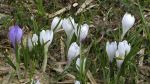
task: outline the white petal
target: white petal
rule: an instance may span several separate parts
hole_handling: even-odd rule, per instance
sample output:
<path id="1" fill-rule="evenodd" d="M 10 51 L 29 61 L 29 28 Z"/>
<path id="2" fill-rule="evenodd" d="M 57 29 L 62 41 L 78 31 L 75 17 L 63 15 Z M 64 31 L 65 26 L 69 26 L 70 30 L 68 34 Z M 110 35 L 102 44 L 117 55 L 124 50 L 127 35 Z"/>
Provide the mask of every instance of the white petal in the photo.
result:
<path id="1" fill-rule="evenodd" d="M 33 34 L 32 41 L 34 45 L 37 44 L 38 40 L 38 38 L 37 34 Z"/>
<path id="2" fill-rule="evenodd" d="M 70 20 L 68 17 L 67 19 L 63 19 L 62 24 L 62 26 L 68 37 L 73 33 L 74 33 L 74 22 L 70 22 L 73 20 Z"/>
<path id="3" fill-rule="evenodd" d="M 48 48 L 52 41 L 53 37 L 53 31 L 48 30 L 44 31 L 46 30 L 42 30 L 40 33 L 40 43 L 42 44 L 46 43 L 46 45 L 44 47 L 48 49 Z"/>
<path id="4" fill-rule="evenodd" d="M 62 21 L 59 17 L 55 17 L 52 22 L 51 25 L 51 30 L 54 30 L 54 28 L 56 32 L 61 26 L 62 22 Z M 57 29 L 56 27 L 57 25 Z"/>
<path id="5" fill-rule="evenodd" d="M 119 42 L 118 47 L 119 56 L 120 56 L 124 57 L 125 55 L 125 47 L 123 42 Z"/>
<path id="6" fill-rule="evenodd" d="M 30 37 L 28 37 L 28 45 L 29 51 L 31 51 L 33 47 L 32 42 Z"/>
<path id="7" fill-rule="evenodd" d="M 128 43 L 125 39 L 123 42 L 124 44 L 126 55 L 130 52 L 131 48 L 130 44 L 128 44 Z"/>
<path id="8" fill-rule="evenodd" d="M 85 24 L 81 26 L 80 35 L 80 41 L 84 40 L 86 37 L 88 33 L 89 27 L 87 24 Z"/>
<path id="9" fill-rule="evenodd" d="M 131 14 L 125 13 L 125 14 L 122 19 L 122 23 L 123 33 L 124 34 L 132 27 L 135 21 L 135 20 L 134 16 L 131 16 Z"/>
<path id="10" fill-rule="evenodd" d="M 45 30 L 42 30 L 40 33 L 40 43 L 43 44 L 45 43 Z"/>
<path id="11" fill-rule="evenodd" d="M 78 56 L 80 52 L 80 47 L 76 44 L 78 43 L 74 42 L 70 45 L 70 47 L 68 51 L 68 56 L 67 56 L 69 64 L 75 57 L 77 57 Z"/>
<path id="12" fill-rule="evenodd" d="M 45 46 L 48 48 L 52 41 L 53 37 L 53 31 L 47 30 L 46 29 L 45 38 L 45 44 L 47 41 L 47 44 Z"/>
<path id="13" fill-rule="evenodd" d="M 114 57 L 115 57 L 115 55 L 117 48 L 117 43 L 115 42 L 110 42 L 112 43 L 107 42 L 106 45 L 106 51 L 110 61 L 112 62 Z"/>

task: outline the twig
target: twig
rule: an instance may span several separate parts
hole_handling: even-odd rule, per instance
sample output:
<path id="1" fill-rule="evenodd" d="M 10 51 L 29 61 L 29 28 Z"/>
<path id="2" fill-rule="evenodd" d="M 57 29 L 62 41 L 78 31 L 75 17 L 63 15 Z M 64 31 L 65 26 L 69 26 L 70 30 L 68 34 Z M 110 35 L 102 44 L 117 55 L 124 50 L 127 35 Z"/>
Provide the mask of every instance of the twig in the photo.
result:
<path id="1" fill-rule="evenodd" d="M 61 53 L 61 61 L 64 62 L 65 60 L 65 53 L 64 49 L 65 45 L 63 41 L 64 40 L 62 36 L 61 37 L 60 41 Z"/>
<path id="2" fill-rule="evenodd" d="M 63 72 L 63 69 L 52 68 L 54 69 L 52 70 L 54 70 L 61 73 Z M 69 74 L 65 74 L 75 80 L 75 76 L 71 74 L 67 73 Z"/>
<path id="3" fill-rule="evenodd" d="M 87 76 L 89 79 L 91 83 L 92 84 L 97 84 L 94 78 L 89 70 L 87 72 Z"/>
<path id="4" fill-rule="evenodd" d="M 46 15 L 50 18 L 52 18 L 56 16 L 65 12 L 66 11 L 71 9 L 71 5 L 67 5 L 69 6 L 63 8 L 52 14 L 46 13 Z"/>
<path id="5" fill-rule="evenodd" d="M 94 0 L 86 0 L 77 11 L 75 14 L 76 15 L 83 11 L 87 5 L 88 5 Z"/>

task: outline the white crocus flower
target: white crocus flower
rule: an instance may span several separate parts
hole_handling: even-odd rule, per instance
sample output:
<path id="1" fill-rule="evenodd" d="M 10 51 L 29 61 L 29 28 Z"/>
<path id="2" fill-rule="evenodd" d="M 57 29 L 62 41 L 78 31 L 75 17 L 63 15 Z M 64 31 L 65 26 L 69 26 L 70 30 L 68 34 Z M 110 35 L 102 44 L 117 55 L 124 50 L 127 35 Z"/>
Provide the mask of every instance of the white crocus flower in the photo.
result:
<path id="1" fill-rule="evenodd" d="M 32 37 L 28 37 L 28 43 L 29 51 L 31 51 L 33 47 L 33 46 L 37 45 L 38 39 L 38 38 L 37 34 L 33 34 L 32 39 L 30 38 Z"/>
<path id="2" fill-rule="evenodd" d="M 45 30 L 47 31 L 43 30 L 40 32 L 40 42 L 43 46 L 44 44 L 44 58 L 42 66 L 42 71 L 45 72 L 47 63 L 47 56 L 48 48 L 52 41 L 53 37 L 53 31 L 51 30 Z"/>
<path id="3" fill-rule="evenodd" d="M 80 35 L 80 42 L 86 38 L 88 33 L 89 27 L 87 24 L 83 24 L 82 26 L 81 24 Z"/>
<path id="4" fill-rule="evenodd" d="M 134 16 L 131 16 L 131 14 L 127 13 L 126 12 L 122 19 L 122 29 L 123 31 L 122 36 L 122 40 L 123 38 L 126 33 L 133 25 L 135 21 L 135 20 Z"/>
<path id="5" fill-rule="evenodd" d="M 123 57 L 127 55 L 128 55 L 129 51 L 130 53 L 131 48 L 130 44 L 127 44 L 129 43 L 125 40 L 121 42 L 119 42 L 118 47 L 119 56 L 123 56 Z"/>
<path id="6" fill-rule="evenodd" d="M 106 45 L 106 51 L 109 58 L 110 62 L 112 62 L 114 57 L 115 57 L 115 55 L 117 48 L 117 43 L 115 42 L 110 42 L 112 43 L 107 42 Z"/>
<path id="7" fill-rule="evenodd" d="M 33 34 L 32 41 L 34 46 L 35 45 L 38 43 L 38 38 L 37 34 Z"/>
<path id="8" fill-rule="evenodd" d="M 68 51 L 68 57 L 67 55 L 68 64 L 70 64 L 73 59 L 79 55 L 80 51 L 80 47 L 78 46 L 76 42 L 73 42 L 70 46 L 70 47 Z"/>
<path id="9" fill-rule="evenodd" d="M 41 44 L 45 44 L 44 48 L 48 49 L 49 45 L 51 44 L 53 38 L 53 31 L 50 30 L 46 30 L 47 31 L 43 30 L 40 32 L 40 42 Z M 46 44 L 45 43 L 46 43 Z"/>
<path id="10" fill-rule="evenodd" d="M 62 23 L 62 22 L 61 18 L 57 17 L 55 17 L 52 22 L 51 25 L 51 30 L 54 31 L 52 30 L 58 31 L 59 28 L 60 30 Z"/>
<path id="11" fill-rule="evenodd" d="M 116 51 L 116 55 L 117 67 L 120 68 L 125 58 L 125 56 L 127 56 L 131 49 L 130 43 L 129 45 L 128 42 L 125 40 L 121 42 L 119 42 L 118 46 L 118 50 Z"/>
<path id="12" fill-rule="evenodd" d="M 62 26 L 67 35 L 67 37 L 69 37 L 73 35 L 75 29 L 74 28 L 76 24 L 73 18 L 71 17 L 67 18 L 64 18 L 62 22 Z"/>
<path id="13" fill-rule="evenodd" d="M 80 81 L 76 80 L 74 84 L 80 84 Z"/>

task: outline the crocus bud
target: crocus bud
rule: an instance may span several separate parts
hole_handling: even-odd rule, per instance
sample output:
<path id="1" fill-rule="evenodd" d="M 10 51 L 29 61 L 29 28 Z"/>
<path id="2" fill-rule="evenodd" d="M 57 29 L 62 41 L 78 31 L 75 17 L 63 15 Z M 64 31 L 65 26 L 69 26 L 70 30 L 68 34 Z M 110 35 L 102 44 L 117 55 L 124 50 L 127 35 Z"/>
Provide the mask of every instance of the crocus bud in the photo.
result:
<path id="1" fill-rule="evenodd" d="M 22 29 L 17 25 L 13 25 L 15 26 L 11 26 L 9 32 L 9 39 L 15 49 L 16 44 L 18 44 L 22 41 L 21 40 L 23 33 Z"/>
<path id="2" fill-rule="evenodd" d="M 131 14 L 127 13 L 126 12 L 122 19 L 122 31 L 123 29 L 122 38 L 123 38 L 126 33 L 133 25 L 135 21 L 135 20 L 134 16 L 131 16 Z"/>
<path id="3" fill-rule="evenodd" d="M 78 56 L 80 52 L 80 47 L 76 44 L 78 43 L 74 42 L 70 45 L 68 52 L 67 61 L 68 59 L 68 64 L 70 64 L 73 59 Z"/>
<path id="4" fill-rule="evenodd" d="M 80 37 L 80 42 L 86 38 L 88 33 L 89 27 L 87 24 L 83 24 L 82 26 L 81 24 Z"/>
<path id="5" fill-rule="evenodd" d="M 38 40 L 38 36 L 35 34 L 33 34 L 32 39 L 29 37 L 28 38 L 28 43 L 29 51 L 31 51 L 33 47 L 33 44 L 35 46 L 37 44 Z"/>
<path id="6" fill-rule="evenodd" d="M 55 28 L 55 32 L 56 31 L 61 28 L 62 22 L 61 18 L 57 17 L 55 17 L 52 22 L 51 25 L 51 30 L 54 30 Z"/>
<path id="7" fill-rule="evenodd" d="M 108 57 L 110 61 L 111 62 L 112 62 L 114 57 L 115 57 L 115 55 L 117 48 L 117 43 L 115 42 L 110 42 L 112 43 L 107 42 L 106 45 L 106 50 Z"/>
<path id="8" fill-rule="evenodd" d="M 76 80 L 74 84 L 80 84 L 80 81 Z"/>
<path id="9" fill-rule="evenodd" d="M 76 23 L 75 22 L 73 18 L 71 17 L 68 18 L 66 19 L 67 18 L 63 19 L 62 24 L 62 26 L 67 35 L 67 37 L 71 37 L 69 36 L 72 35 L 74 32 L 74 28 Z"/>
<path id="10" fill-rule="evenodd" d="M 41 44 L 45 44 L 44 47 L 46 49 L 48 50 L 49 45 L 51 44 L 53 38 L 53 31 L 47 30 L 45 31 L 45 30 L 43 30 L 40 32 L 40 42 Z M 46 44 L 45 43 L 46 43 Z"/>

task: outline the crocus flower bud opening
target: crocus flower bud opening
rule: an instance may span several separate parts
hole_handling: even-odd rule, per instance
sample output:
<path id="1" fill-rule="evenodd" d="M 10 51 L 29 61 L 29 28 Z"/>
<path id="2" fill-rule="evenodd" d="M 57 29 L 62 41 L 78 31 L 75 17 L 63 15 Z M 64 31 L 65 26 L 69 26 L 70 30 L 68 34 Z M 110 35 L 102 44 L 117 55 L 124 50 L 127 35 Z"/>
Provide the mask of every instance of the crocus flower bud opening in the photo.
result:
<path id="1" fill-rule="evenodd" d="M 110 42 L 112 43 L 107 42 L 106 45 L 106 50 L 108 57 L 110 61 L 111 62 L 112 62 L 115 56 L 115 55 L 117 48 L 117 43 L 115 42 Z"/>
<path id="2" fill-rule="evenodd" d="M 9 32 L 9 39 L 15 49 L 17 43 L 18 45 L 21 41 L 23 33 L 22 29 L 17 25 L 13 25 L 15 26 L 11 26 Z"/>
<path id="3" fill-rule="evenodd" d="M 68 52 L 68 54 L 67 59 L 69 65 L 73 59 L 78 56 L 80 52 L 80 47 L 76 44 L 78 43 L 74 42 L 70 45 Z"/>
<path id="4" fill-rule="evenodd" d="M 41 44 L 45 44 L 45 46 L 44 47 L 45 49 L 48 49 L 49 45 L 51 44 L 53 38 L 53 31 L 50 31 L 50 30 L 46 30 L 47 31 L 43 30 L 40 32 L 40 42 Z M 46 43 L 46 44 L 45 43 Z"/>
<path id="5" fill-rule="evenodd" d="M 32 37 L 28 37 L 28 43 L 29 51 L 31 51 L 33 47 L 33 46 L 37 45 L 38 41 L 38 37 L 37 34 L 33 34 L 32 39 L 30 38 Z"/>
<path id="6" fill-rule="evenodd" d="M 82 26 L 81 24 L 80 37 L 80 42 L 81 42 L 86 38 L 88 34 L 89 26 L 87 24 L 83 24 Z"/>
<path id="7" fill-rule="evenodd" d="M 123 40 L 123 38 L 126 33 L 133 25 L 135 21 L 135 20 L 134 16 L 131 16 L 131 14 L 127 13 L 126 12 L 122 19 L 122 28 L 123 32 L 121 37 Z"/>
<path id="8" fill-rule="evenodd" d="M 128 42 L 125 40 L 121 42 L 119 42 L 117 52 L 116 50 L 116 55 L 117 67 L 120 68 L 125 58 L 125 56 L 127 56 L 131 49 L 130 43 L 129 45 Z"/>
<path id="9" fill-rule="evenodd" d="M 61 18 L 57 17 L 55 17 L 52 22 L 51 25 L 51 30 L 57 31 L 57 30 L 61 28 L 62 22 Z"/>

